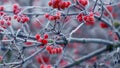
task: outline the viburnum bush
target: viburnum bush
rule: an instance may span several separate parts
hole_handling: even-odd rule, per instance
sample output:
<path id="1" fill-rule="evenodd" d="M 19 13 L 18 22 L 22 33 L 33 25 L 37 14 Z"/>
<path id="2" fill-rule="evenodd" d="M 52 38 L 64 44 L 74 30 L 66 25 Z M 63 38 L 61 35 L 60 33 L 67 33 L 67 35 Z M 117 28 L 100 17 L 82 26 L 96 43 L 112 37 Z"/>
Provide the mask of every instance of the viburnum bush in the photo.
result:
<path id="1" fill-rule="evenodd" d="M 120 0 L 0 0 L 0 68 L 119 68 L 120 64 L 120 9 Z"/>

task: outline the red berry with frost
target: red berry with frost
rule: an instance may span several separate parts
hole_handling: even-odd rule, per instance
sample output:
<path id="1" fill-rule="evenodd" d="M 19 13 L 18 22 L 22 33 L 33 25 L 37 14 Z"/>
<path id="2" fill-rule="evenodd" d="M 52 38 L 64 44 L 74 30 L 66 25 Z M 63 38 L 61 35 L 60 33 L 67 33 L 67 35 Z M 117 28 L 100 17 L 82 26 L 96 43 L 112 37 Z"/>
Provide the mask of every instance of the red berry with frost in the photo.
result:
<path id="1" fill-rule="evenodd" d="M 35 37 L 37 40 L 40 39 L 40 34 L 36 34 Z"/>
<path id="2" fill-rule="evenodd" d="M 49 42 L 45 39 L 43 39 L 42 38 L 41 43 L 45 45 L 46 44 Z"/>
<path id="3" fill-rule="evenodd" d="M 48 34 L 44 34 L 44 39 L 48 39 Z"/>
<path id="4" fill-rule="evenodd" d="M 49 14 L 47 13 L 43 16 L 46 18 L 50 17 L 49 16 Z"/>
<path id="5" fill-rule="evenodd" d="M 12 24 L 10 23 L 12 22 L 8 21 L 5 23 L 9 26 Z"/>
<path id="6" fill-rule="evenodd" d="M 19 15 L 17 18 L 18 23 L 19 22 L 21 21 L 21 17 Z"/>
<path id="7" fill-rule="evenodd" d="M 6 12 L 0 11 L 0 16 L 4 15 L 5 13 Z"/>
<path id="8" fill-rule="evenodd" d="M 17 4 L 13 4 L 13 10 L 18 9 L 19 9 L 19 5 Z"/>
<path id="9" fill-rule="evenodd" d="M 78 0 L 78 1 L 81 5 L 85 7 L 88 3 L 88 0 Z"/>
<path id="10" fill-rule="evenodd" d="M 54 47 L 51 46 L 46 46 L 46 50 L 49 51 Z"/>
<path id="11" fill-rule="evenodd" d="M 14 19 L 17 19 L 18 16 L 16 15 L 14 15 Z"/>
<path id="12" fill-rule="evenodd" d="M 4 25 L 5 21 L 4 20 L 0 20 L 0 25 Z"/>
<path id="13" fill-rule="evenodd" d="M 29 22 L 29 17 L 22 17 L 22 21 L 23 23 L 28 22 Z"/>

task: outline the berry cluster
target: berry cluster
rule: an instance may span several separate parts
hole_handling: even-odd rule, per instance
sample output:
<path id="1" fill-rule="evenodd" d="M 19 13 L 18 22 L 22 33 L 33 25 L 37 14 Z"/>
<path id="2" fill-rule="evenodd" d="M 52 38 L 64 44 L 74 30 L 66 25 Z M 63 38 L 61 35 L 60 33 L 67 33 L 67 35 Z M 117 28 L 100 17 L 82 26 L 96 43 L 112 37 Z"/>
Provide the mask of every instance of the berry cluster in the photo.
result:
<path id="1" fill-rule="evenodd" d="M 40 42 L 44 45 L 48 43 L 48 39 L 47 41 L 48 37 L 48 34 L 44 34 L 44 38 L 41 38 L 40 34 L 36 34 L 35 37 L 36 38 L 38 42 Z"/>
<path id="2" fill-rule="evenodd" d="M 40 68 L 52 68 L 52 65 L 46 65 L 42 64 L 41 63 Z"/>
<path id="3" fill-rule="evenodd" d="M 24 23 L 29 22 L 30 19 L 28 19 L 30 18 L 24 15 L 18 16 L 19 15 L 14 15 L 14 19 L 15 19 L 19 22 L 20 22 Z"/>
<path id="4" fill-rule="evenodd" d="M 0 7 L 1 12 L 0 10 L 0 15 L 2 18 L 0 20 L 0 27 L 1 27 L 5 29 L 9 26 L 11 25 L 11 16 L 8 16 L 6 12 L 5 14 L 4 10 L 3 12 L 4 8 L 5 7 L 1 6 Z"/>
<path id="5" fill-rule="evenodd" d="M 71 4 L 71 2 L 69 1 L 55 0 L 50 0 L 48 4 L 50 6 L 54 8 L 60 9 L 64 9 L 69 7 Z"/>
<path id="6" fill-rule="evenodd" d="M 8 28 L 6 27 L 11 25 L 11 21 L 7 20 L 9 21 L 1 20 L 0 21 L 0 26 L 5 29 Z"/>
<path id="7" fill-rule="evenodd" d="M 77 20 L 80 22 L 85 21 L 86 25 L 94 25 L 94 19 L 95 21 L 94 17 L 94 14 L 93 13 L 89 13 L 89 15 L 85 15 L 81 13 L 77 16 Z"/>
<path id="8" fill-rule="evenodd" d="M 55 16 L 54 14 L 54 16 L 47 13 L 43 16 L 49 20 L 51 20 L 51 21 L 60 19 L 61 15 L 60 11 L 59 13 L 58 11 Z"/>
<path id="9" fill-rule="evenodd" d="M 85 7 L 86 5 L 87 7 L 88 1 L 89 0 L 78 0 L 78 1 L 81 5 Z"/>
<path id="10" fill-rule="evenodd" d="M 18 4 L 13 4 L 13 12 L 14 14 L 18 14 L 20 11 L 21 10 Z"/>
<path id="11" fill-rule="evenodd" d="M 46 50 L 47 50 L 49 54 L 58 54 L 62 53 L 62 49 L 63 51 L 62 47 L 56 48 L 55 48 L 52 46 L 46 46 Z"/>

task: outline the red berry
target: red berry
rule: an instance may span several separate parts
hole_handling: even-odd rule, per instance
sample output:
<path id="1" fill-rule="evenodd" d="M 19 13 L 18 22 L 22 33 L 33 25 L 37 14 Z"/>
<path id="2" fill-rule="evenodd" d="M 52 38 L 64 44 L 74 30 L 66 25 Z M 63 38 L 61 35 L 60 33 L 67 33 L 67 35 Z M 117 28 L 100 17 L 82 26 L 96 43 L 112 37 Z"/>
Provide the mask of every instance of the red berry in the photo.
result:
<path id="1" fill-rule="evenodd" d="M 89 21 L 94 21 L 94 17 L 93 16 L 89 16 Z"/>
<path id="2" fill-rule="evenodd" d="M 40 67 L 41 68 L 45 68 L 45 65 L 41 64 Z"/>
<path id="3" fill-rule="evenodd" d="M 49 14 L 47 13 L 43 16 L 46 18 L 50 17 L 49 16 Z"/>
<path id="4" fill-rule="evenodd" d="M 56 53 L 59 53 L 59 48 L 56 48 Z"/>
<path id="5" fill-rule="evenodd" d="M 3 11 L 4 10 L 4 6 L 0 6 L 0 11 Z"/>
<path id="6" fill-rule="evenodd" d="M 20 22 L 21 21 L 21 17 L 19 16 L 17 16 L 17 21 Z"/>
<path id="7" fill-rule="evenodd" d="M 22 17 L 22 22 L 24 23 L 29 21 L 29 17 Z"/>
<path id="8" fill-rule="evenodd" d="M 9 27 L 11 24 L 11 23 L 12 22 L 8 21 L 6 22 Z"/>
<path id="9" fill-rule="evenodd" d="M 50 51 L 53 47 L 51 46 L 46 46 L 46 50 Z"/>
<path id="10" fill-rule="evenodd" d="M 52 2 L 48 2 L 48 5 L 51 6 L 52 6 Z"/>
<path id="11" fill-rule="evenodd" d="M 14 19 L 17 19 L 18 16 L 16 15 L 14 15 Z"/>
<path id="12" fill-rule="evenodd" d="M 15 9 L 19 9 L 19 5 L 17 4 L 13 4 L 13 11 Z"/>
<path id="13" fill-rule="evenodd" d="M 59 53 L 62 53 L 62 47 L 59 48 Z"/>
<path id="14" fill-rule="evenodd" d="M 4 15 L 5 13 L 6 12 L 0 11 L 0 16 Z"/>
<path id="15" fill-rule="evenodd" d="M 4 25 L 5 21 L 4 20 L 0 20 L 0 25 Z"/>
<path id="16" fill-rule="evenodd" d="M 46 44 L 49 42 L 45 39 L 42 39 L 41 43 L 45 45 Z"/>
<path id="17" fill-rule="evenodd" d="M 80 22 L 84 21 L 83 20 L 83 14 L 79 14 L 77 17 L 77 20 Z"/>
<path id="18" fill-rule="evenodd" d="M 52 53 L 55 54 L 57 53 L 56 49 L 52 49 Z"/>
<path id="19" fill-rule="evenodd" d="M 88 3 L 88 0 L 79 0 L 78 2 L 83 6 L 85 7 Z"/>
<path id="20" fill-rule="evenodd" d="M 113 8 L 111 5 L 108 5 L 107 8 L 109 12 L 112 12 Z"/>
<path id="21" fill-rule="evenodd" d="M 48 20 L 52 20 L 50 21 L 54 20 L 54 16 L 49 16 Z"/>
<path id="22" fill-rule="evenodd" d="M 17 9 L 13 10 L 14 15 L 15 14 L 17 14 L 21 11 L 18 9 Z"/>
<path id="23" fill-rule="evenodd" d="M 37 40 L 40 39 L 40 34 L 36 34 L 35 37 Z"/>
<path id="24" fill-rule="evenodd" d="M 103 28 L 108 28 L 108 25 L 103 22 L 100 22 L 100 27 Z"/>
<path id="25" fill-rule="evenodd" d="M 44 34 L 44 39 L 48 39 L 48 34 Z"/>
<path id="26" fill-rule="evenodd" d="M 48 51 L 49 54 L 53 54 L 52 51 L 52 49 Z"/>
<path id="27" fill-rule="evenodd" d="M 66 2 L 69 4 L 67 5 L 71 5 L 71 1 Z"/>

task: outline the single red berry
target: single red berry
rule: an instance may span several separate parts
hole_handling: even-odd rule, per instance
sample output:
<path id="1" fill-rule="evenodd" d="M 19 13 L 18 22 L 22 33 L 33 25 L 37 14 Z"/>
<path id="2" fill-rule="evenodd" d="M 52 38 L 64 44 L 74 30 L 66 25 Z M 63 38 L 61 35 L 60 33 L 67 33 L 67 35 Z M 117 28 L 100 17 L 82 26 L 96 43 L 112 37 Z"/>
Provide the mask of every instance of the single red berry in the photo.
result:
<path id="1" fill-rule="evenodd" d="M 48 39 L 48 34 L 44 34 L 44 39 Z"/>
<path id="2" fill-rule="evenodd" d="M 17 9 L 13 10 L 14 15 L 15 14 L 17 14 L 21 11 L 18 9 Z"/>
<path id="3" fill-rule="evenodd" d="M 83 6 L 85 7 L 88 3 L 88 0 L 79 0 L 78 2 Z"/>
<path id="4" fill-rule="evenodd" d="M 54 48 L 56 49 L 56 53 L 59 53 L 59 48 Z"/>
<path id="5" fill-rule="evenodd" d="M 17 4 L 13 4 L 13 11 L 15 9 L 19 9 L 19 5 Z"/>
<path id="6" fill-rule="evenodd" d="M 67 5 L 71 5 L 71 1 L 66 2 L 69 4 Z"/>
<path id="7" fill-rule="evenodd" d="M 103 22 L 100 22 L 100 27 L 103 28 L 108 28 L 108 25 Z"/>
<path id="8" fill-rule="evenodd" d="M 6 22 L 9 27 L 11 24 L 11 23 L 12 22 L 8 21 Z"/>
<path id="9" fill-rule="evenodd" d="M 94 17 L 93 16 L 89 16 L 89 21 L 94 21 Z"/>
<path id="10" fill-rule="evenodd" d="M 21 21 L 21 17 L 19 16 L 17 16 L 17 21 L 20 22 Z"/>
<path id="11" fill-rule="evenodd" d="M 52 51 L 52 49 L 48 51 L 49 54 L 53 54 Z"/>
<path id="12" fill-rule="evenodd" d="M 52 6 L 52 2 L 51 1 L 47 3 L 49 4 L 47 5 Z"/>
<path id="13" fill-rule="evenodd" d="M 4 20 L 0 20 L 0 25 L 4 25 L 5 21 Z"/>
<path id="14" fill-rule="evenodd" d="M 14 15 L 14 19 L 17 19 L 18 16 L 16 15 Z"/>
<path id="15" fill-rule="evenodd" d="M 0 11 L 3 11 L 4 10 L 4 6 L 0 6 Z"/>
<path id="16" fill-rule="evenodd" d="M 43 16 L 46 18 L 50 17 L 49 16 L 49 14 L 47 13 Z"/>
<path id="17" fill-rule="evenodd" d="M 61 46 L 59 49 L 59 53 L 62 53 L 62 49 L 63 50 Z"/>
<path id="18" fill-rule="evenodd" d="M 37 40 L 40 39 L 40 34 L 36 34 L 35 37 Z"/>
<path id="19" fill-rule="evenodd" d="M 46 50 L 49 51 L 54 47 L 51 46 L 46 46 Z"/>
<path id="20" fill-rule="evenodd" d="M 5 13 L 6 12 L 0 11 L 0 16 L 4 15 Z"/>

